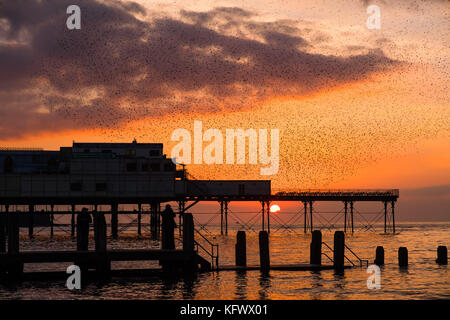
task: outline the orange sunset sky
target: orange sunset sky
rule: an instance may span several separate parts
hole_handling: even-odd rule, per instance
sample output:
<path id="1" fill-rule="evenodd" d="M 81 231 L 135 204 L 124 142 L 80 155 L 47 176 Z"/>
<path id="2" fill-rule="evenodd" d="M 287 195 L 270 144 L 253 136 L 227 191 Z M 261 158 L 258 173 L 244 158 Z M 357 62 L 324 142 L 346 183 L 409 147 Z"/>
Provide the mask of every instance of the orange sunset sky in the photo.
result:
<path id="1" fill-rule="evenodd" d="M 70 146 L 73 140 L 80 142 L 130 142 L 135 138 L 140 142 L 162 142 L 168 156 L 175 142 L 170 141 L 171 133 L 178 128 L 193 130 L 194 119 L 203 121 L 203 129 L 280 129 L 280 170 L 273 176 L 259 175 L 260 165 L 189 165 L 188 170 L 198 179 L 271 179 L 273 189 L 318 188 L 401 188 L 400 215 L 403 219 L 450 220 L 450 110 L 448 81 L 450 68 L 450 7 L 448 1 L 389 0 L 371 1 L 256 0 L 238 1 L 56 1 L 3 1 L 0 7 L 0 146 L 57 149 L 61 146 Z M 67 30 L 65 7 L 77 3 L 81 9 L 81 30 Z M 371 30 L 366 27 L 366 8 L 373 3 L 381 8 L 381 30 Z"/>

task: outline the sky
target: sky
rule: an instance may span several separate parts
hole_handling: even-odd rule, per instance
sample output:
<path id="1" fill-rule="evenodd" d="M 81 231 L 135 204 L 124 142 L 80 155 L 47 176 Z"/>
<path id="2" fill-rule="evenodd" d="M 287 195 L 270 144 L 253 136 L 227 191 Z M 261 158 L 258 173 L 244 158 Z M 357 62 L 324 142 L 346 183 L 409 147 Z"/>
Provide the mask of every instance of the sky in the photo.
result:
<path id="1" fill-rule="evenodd" d="M 279 171 L 271 176 L 260 176 L 259 165 L 188 165 L 189 172 L 198 179 L 271 179 L 273 189 L 336 188 L 400 188 L 399 213 L 403 219 L 450 220 L 450 110 L 448 83 L 450 67 L 450 7 L 448 1 L 439 0 L 321 1 L 278 0 L 216 1 L 116 1 L 74 0 L 20 1 L 0 0 L 0 147 L 39 147 L 50 149 L 71 145 L 72 141 L 127 142 L 136 138 L 138 142 L 162 142 L 168 155 L 176 143 L 170 139 L 174 129 L 183 128 L 192 131 L 194 121 L 202 121 L 204 129 L 280 129 Z M 68 30 L 66 7 L 75 3 L 81 8 L 81 30 Z M 367 7 L 373 4 L 380 6 L 381 29 L 367 29 Z"/>

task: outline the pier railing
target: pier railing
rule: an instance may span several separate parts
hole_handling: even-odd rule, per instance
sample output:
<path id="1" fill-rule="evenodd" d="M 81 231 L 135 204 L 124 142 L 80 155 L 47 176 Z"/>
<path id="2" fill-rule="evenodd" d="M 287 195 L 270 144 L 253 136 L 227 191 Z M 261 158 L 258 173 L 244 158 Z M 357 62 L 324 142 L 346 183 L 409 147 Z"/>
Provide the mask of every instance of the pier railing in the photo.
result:
<path id="1" fill-rule="evenodd" d="M 344 243 L 345 248 L 358 260 L 361 267 L 363 266 L 363 263 L 365 263 L 367 267 L 368 265 L 368 260 L 366 259 L 362 259 L 352 250 L 346 245 Z M 344 258 L 353 266 L 357 266 L 355 264 L 348 256 L 344 254 Z M 326 256 L 330 261 L 334 263 L 334 261 L 327 253 L 323 252 L 322 251 L 322 255 Z M 326 242 L 322 242 L 322 244 L 332 252 L 334 251 Z"/>
<path id="2" fill-rule="evenodd" d="M 380 196 L 399 196 L 399 189 L 285 189 L 281 190 L 273 189 L 274 195 L 283 196 L 315 196 L 319 195 L 330 196 L 366 196 L 364 195 L 373 196 L 373 195 Z"/>
<path id="3" fill-rule="evenodd" d="M 199 235 L 210 247 L 210 250 L 208 250 L 201 244 L 198 241 L 194 240 L 195 252 L 196 250 L 197 254 L 200 248 L 211 260 L 211 265 L 212 269 L 217 269 L 219 265 L 219 246 L 218 244 L 214 244 L 195 228 L 194 229 L 195 233 Z"/>

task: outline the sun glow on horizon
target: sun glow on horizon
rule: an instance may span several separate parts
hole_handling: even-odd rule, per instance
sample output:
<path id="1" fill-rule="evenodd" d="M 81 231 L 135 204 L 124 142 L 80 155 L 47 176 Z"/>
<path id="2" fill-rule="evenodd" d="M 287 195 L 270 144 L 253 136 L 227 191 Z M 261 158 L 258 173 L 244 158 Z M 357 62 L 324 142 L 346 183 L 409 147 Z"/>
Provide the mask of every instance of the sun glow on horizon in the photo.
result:
<path id="1" fill-rule="evenodd" d="M 278 206 L 280 205 L 273 204 L 275 205 L 270 206 L 270 213 L 277 213 L 282 209 Z"/>

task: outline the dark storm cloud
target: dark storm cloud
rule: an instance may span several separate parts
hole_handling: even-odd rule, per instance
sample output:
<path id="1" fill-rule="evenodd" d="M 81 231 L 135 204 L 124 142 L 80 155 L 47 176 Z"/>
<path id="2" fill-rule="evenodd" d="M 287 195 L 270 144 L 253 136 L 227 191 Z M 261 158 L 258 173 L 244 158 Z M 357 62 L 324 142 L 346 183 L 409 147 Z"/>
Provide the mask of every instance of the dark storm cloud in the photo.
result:
<path id="1" fill-rule="evenodd" d="M 234 110 L 255 105 L 272 96 L 303 95 L 334 86 L 363 79 L 374 73 L 386 70 L 396 64 L 380 51 L 371 51 L 366 54 L 342 57 L 308 53 L 306 49 L 315 45 L 301 36 L 302 32 L 289 21 L 255 22 L 253 13 L 237 8 L 219 8 L 206 12 L 181 11 L 179 19 L 168 17 L 146 19 L 146 9 L 135 3 L 115 1 L 76 1 L 81 9 L 81 30 L 67 30 L 66 25 L 66 7 L 74 2 L 70 0 L 49 0 L 45 1 L 5 1 L 0 9 L 0 115 L 2 119 L 0 138 L 47 130 L 117 126 L 123 122 L 144 117 L 184 111 L 211 112 L 218 110 Z"/>

